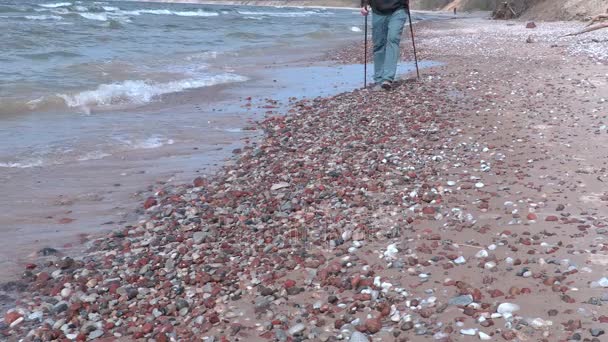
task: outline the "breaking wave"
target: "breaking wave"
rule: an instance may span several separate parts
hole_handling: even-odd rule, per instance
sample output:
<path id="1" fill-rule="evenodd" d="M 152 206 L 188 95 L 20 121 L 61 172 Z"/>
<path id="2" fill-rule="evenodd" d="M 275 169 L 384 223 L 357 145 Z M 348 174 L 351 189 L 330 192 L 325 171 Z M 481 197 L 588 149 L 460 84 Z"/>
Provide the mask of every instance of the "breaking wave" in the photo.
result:
<path id="1" fill-rule="evenodd" d="M 323 15 L 328 13 L 326 13 L 311 11 L 285 12 L 268 12 L 246 11 L 237 11 L 239 14 L 247 16 L 258 16 L 281 17 L 306 17 L 314 15 Z"/>
<path id="2" fill-rule="evenodd" d="M 187 17 L 206 17 L 219 16 L 219 13 L 215 12 L 210 12 L 201 10 L 193 11 L 173 11 L 165 9 L 143 9 L 141 10 L 121 11 L 117 11 L 116 14 L 133 15 L 138 16 L 143 14 L 160 15 L 173 15 Z"/>
<path id="3" fill-rule="evenodd" d="M 59 16 L 53 15 L 34 15 L 30 16 L 25 16 L 25 19 L 32 20 L 62 20 L 63 18 Z"/>
<path id="4" fill-rule="evenodd" d="M 86 12 L 82 13 L 77 13 L 84 18 L 91 20 L 103 21 L 107 21 L 108 19 L 108 17 L 106 13 L 91 13 Z"/>
<path id="5" fill-rule="evenodd" d="M 47 8 L 54 8 L 71 6 L 73 4 L 69 2 L 60 2 L 62 3 L 58 3 L 40 4 L 39 6 Z"/>
<path id="6" fill-rule="evenodd" d="M 100 85 L 97 89 L 85 91 L 73 95 L 67 94 L 58 94 L 68 107 L 81 109 L 86 112 L 90 112 L 91 108 L 130 105 L 142 105 L 150 102 L 161 95 L 180 92 L 185 90 L 206 87 L 220 84 L 247 81 L 245 77 L 233 74 L 223 74 L 201 79 L 188 79 L 163 83 L 157 83 L 141 80 L 130 80 L 119 83 L 106 84 Z"/>

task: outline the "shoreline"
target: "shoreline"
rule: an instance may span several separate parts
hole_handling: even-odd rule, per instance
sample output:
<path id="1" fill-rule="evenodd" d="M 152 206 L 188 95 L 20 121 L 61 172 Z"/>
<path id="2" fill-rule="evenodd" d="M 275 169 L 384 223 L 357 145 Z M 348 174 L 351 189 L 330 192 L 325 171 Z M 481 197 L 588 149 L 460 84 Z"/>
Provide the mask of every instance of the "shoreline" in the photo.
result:
<path id="1" fill-rule="evenodd" d="M 178 3 L 189 4 L 212 5 L 244 6 L 265 7 L 283 7 L 287 8 L 292 7 L 301 7 L 323 9 L 323 8 L 330 9 L 359 9 L 357 6 L 353 7 L 346 4 L 343 6 L 337 6 L 337 3 L 342 2 L 348 2 L 346 1 L 335 1 L 333 5 L 324 6 L 320 5 L 313 5 L 315 1 L 305 0 L 278 1 L 268 0 L 221 0 L 217 1 L 209 0 L 138 0 L 136 1 L 162 3 Z"/>
<path id="2" fill-rule="evenodd" d="M 0 333 L 9 338 L 26 335 L 31 328 L 39 334 L 65 334 L 60 326 L 50 331 L 36 330 L 39 315 L 58 321 L 61 317 L 75 319 L 82 331 L 67 328 L 69 336 L 184 338 L 199 336 L 231 336 L 253 341 L 290 335 L 323 340 L 365 333 L 380 339 L 414 334 L 442 340 L 464 334 L 506 340 L 523 337 L 563 339 L 576 332 L 592 339 L 606 320 L 594 303 L 608 300 L 598 281 L 607 252 L 605 194 L 595 192 L 604 177 L 598 152 L 585 147 L 603 145 L 602 117 L 587 114 L 606 110 L 605 104 L 587 99 L 608 97 L 601 75 L 608 73 L 606 62 L 587 60 L 594 51 L 584 39 L 566 39 L 556 45 L 552 35 L 575 28 L 575 24 L 542 24 L 538 30 L 526 30 L 521 22 L 494 22 L 470 18 L 465 20 L 422 23 L 420 57 L 447 63 L 424 72 L 421 83 L 403 81 L 393 93 L 373 93 L 365 89 L 295 103 L 286 116 L 273 114 L 260 124 L 266 135 L 257 143 L 246 144 L 239 158 L 209 179 L 196 179 L 192 185 L 164 186 L 147 203 L 147 219 L 92 241 L 90 254 L 82 259 L 55 258 L 49 265 L 34 265 L 22 283 L 30 292 L 23 297 L 52 298 L 49 310 L 26 302 L 6 316 Z M 334 54 L 336 62 L 353 63 L 361 52 L 358 44 Z M 570 134 L 588 137 L 584 142 L 563 134 L 561 127 L 567 127 Z M 583 307 L 590 315 L 578 315 L 576 308 Z M 78 316 L 82 309 L 90 314 L 86 319 Z M 520 329 L 503 328 L 505 321 Z M 525 43 L 526 36 L 533 36 L 533 43 Z M 564 156 L 557 161 L 547 155 Z"/>

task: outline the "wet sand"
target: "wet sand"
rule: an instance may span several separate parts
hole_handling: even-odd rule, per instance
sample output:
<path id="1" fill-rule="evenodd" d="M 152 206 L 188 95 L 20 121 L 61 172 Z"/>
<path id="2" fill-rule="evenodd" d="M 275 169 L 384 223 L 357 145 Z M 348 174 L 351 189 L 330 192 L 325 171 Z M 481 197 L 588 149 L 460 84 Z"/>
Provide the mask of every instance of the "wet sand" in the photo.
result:
<path id="1" fill-rule="evenodd" d="M 18 285 L 27 288 L 17 309 L 10 312 L 0 330 L 9 340 L 31 333 L 46 339 L 57 336 L 118 338 L 191 339 L 202 336 L 244 341 L 297 339 L 366 341 L 473 340 L 602 341 L 608 318 L 602 307 L 607 305 L 607 195 L 604 182 L 608 180 L 603 149 L 606 139 L 607 60 L 591 38 L 555 39 L 577 27 L 571 23 L 538 24 L 532 31 L 521 22 L 496 22 L 472 18 L 422 25 L 418 32 L 421 58 L 444 63 L 423 71 L 422 81 L 404 81 L 392 92 L 357 91 L 294 103 L 287 112 L 270 102 L 266 119 L 257 126 L 264 134 L 260 140 L 245 142 L 238 157 L 212 177 L 186 185 L 158 185 L 141 222 L 129 227 L 112 226 L 115 232 L 90 242 L 90 252 L 74 260 L 51 256 L 49 265 L 37 264 Z M 360 45 L 330 54 L 333 60 L 348 65 L 358 60 Z M 40 328 L 39 315 L 57 327 Z M 62 325 L 61 319 L 71 319 L 75 326 Z M 592 39 L 607 39 L 603 32 Z"/>

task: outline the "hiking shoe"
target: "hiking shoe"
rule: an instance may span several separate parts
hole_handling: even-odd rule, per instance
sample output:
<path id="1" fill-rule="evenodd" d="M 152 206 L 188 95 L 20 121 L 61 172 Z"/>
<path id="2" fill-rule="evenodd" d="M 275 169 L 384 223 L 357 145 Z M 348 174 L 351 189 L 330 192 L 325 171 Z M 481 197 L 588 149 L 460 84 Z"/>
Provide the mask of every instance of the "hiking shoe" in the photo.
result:
<path id="1" fill-rule="evenodd" d="M 387 91 L 392 89 L 392 82 L 387 80 L 387 81 L 382 82 L 381 87 L 382 89 L 387 90 Z"/>
<path id="2" fill-rule="evenodd" d="M 372 91 L 379 91 L 383 89 L 381 83 L 375 83 L 371 88 Z"/>

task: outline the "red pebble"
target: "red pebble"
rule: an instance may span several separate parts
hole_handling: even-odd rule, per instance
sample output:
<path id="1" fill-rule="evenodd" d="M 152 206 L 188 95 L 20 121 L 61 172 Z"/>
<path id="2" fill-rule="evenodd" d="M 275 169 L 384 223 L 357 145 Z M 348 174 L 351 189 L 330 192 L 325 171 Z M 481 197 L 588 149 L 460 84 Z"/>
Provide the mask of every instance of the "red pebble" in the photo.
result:
<path id="1" fill-rule="evenodd" d="M 149 209 L 149 208 L 154 206 L 157 205 L 157 202 L 155 198 L 151 197 L 149 197 L 144 203 L 144 207 L 145 209 Z"/>
<path id="2" fill-rule="evenodd" d="M 288 289 L 294 287 L 296 284 L 297 283 L 293 280 L 289 279 L 285 281 L 284 285 L 285 289 Z"/>
<path id="3" fill-rule="evenodd" d="M 4 320 L 7 325 L 9 325 L 18 319 L 22 317 L 22 316 L 20 313 L 16 312 L 13 311 L 6 314 L 5 313 Z"/>
<path id="4" fill-rule="evenodd" d="M 194 179 L 193 184 L 196 187 L 202 187 L 204 186 L 206 182 L 204 178 L 200 177 L 196 177 L 198 178 Z"/>
<path id="5" fill-rule="evenodd" d="M 365 325 L 369 333 L 374 334 L 378 332 L 382 328 L 382 324 L 380 320 L 378 319 L 371 319 L 366 321 Z"/>
<path id="6" fill-rule="evenodd" d="M 141 330 L 144 334 L 148 334 L 148 333 L 152 332 L 152 331 L 154 327 L 152 323 L 146 323 L 142 326 L 142 330 Z"/>
<path id="7" fill-rule="evenodd" d="M 556 216 L 549 216 L 547 217 L 546 217 L 545 221 L 552 222 L 558 221 L 558 217 Z"/>
<path id="8" fill-rule="evenodd" d="M 434 215 L 436 211 L 435 208 L 431 207 L 424 207 L 422 211 L 424 214 L 429 215 Z"/>

